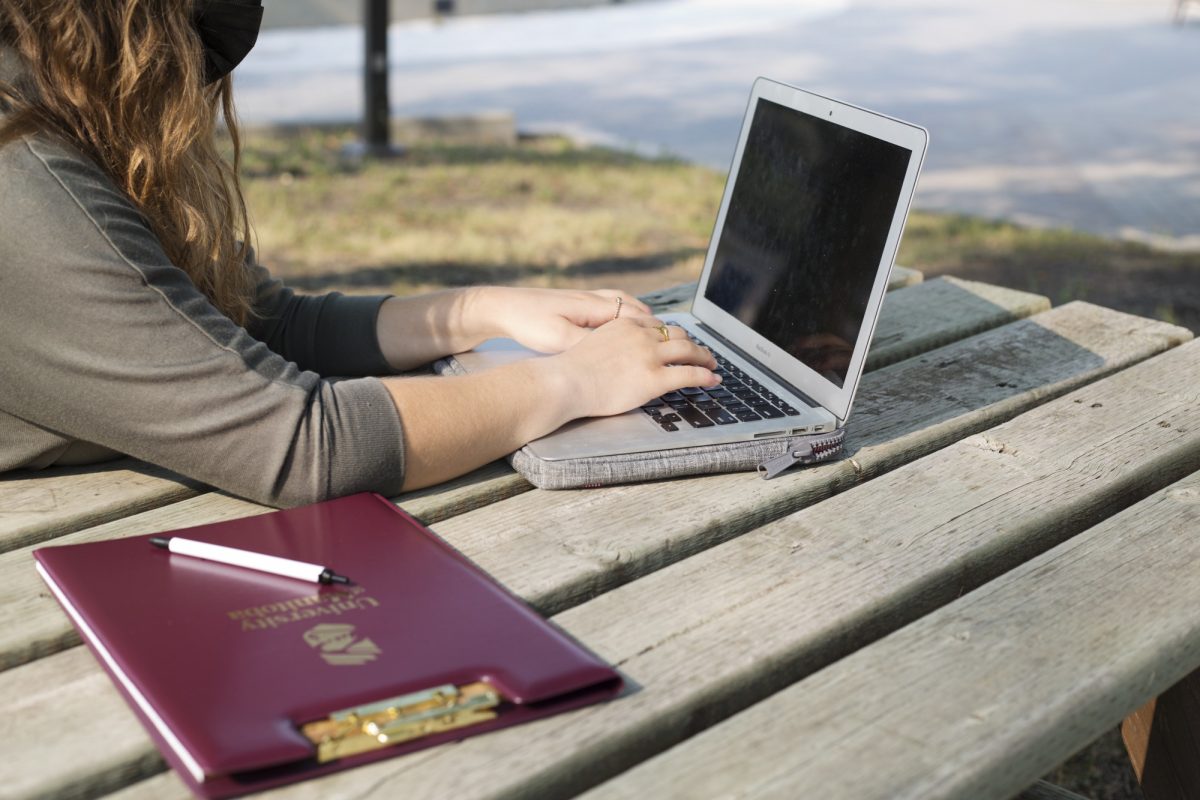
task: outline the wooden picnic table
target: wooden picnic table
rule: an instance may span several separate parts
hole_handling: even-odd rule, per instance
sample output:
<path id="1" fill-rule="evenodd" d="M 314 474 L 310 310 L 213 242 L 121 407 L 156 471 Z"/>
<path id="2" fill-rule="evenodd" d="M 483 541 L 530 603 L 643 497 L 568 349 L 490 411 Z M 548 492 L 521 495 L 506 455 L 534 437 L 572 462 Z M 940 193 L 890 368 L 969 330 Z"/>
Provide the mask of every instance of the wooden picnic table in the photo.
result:
<path id="1" fill-rule="evenodd" d="M 1183 328 L 1076 301 L 1053 309 L 1043 297 L 953 278 L 929 280 L 901 268 L 888 295 L 841 459 L 765 481 L 747 472 L 578 491 L 536 491 L 500 461 L 439 487 L 400 496 L 394 500 L 624 674 L 628 689 L 612 702 L 276 790 L 280 798 L 672 797 L 993 798 L 1052 796 L 1036 779 L 1200 665 L 1200 423 L 1200 347 Z M 31 548 L 133 535 L 257 514 L 268 510 L 129 459 L 98 467 L 15 474 L 0 479 L 0 749 L 0 796 L 162 798 L 187 796 L 32 568 Z M 659 309 L 679 302 L 684 294 L 668 291 L 651 298 Z"/>

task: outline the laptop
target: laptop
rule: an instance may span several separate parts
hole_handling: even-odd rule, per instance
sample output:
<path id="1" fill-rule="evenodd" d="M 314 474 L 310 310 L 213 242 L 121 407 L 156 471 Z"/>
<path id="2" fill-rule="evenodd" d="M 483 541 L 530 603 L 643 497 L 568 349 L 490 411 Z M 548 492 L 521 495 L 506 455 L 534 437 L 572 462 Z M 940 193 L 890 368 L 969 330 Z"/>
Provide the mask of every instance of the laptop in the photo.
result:
<path id="1" fill-rule="evenodd" d="M 690 447 L 833 431 L 847 423 L 929 139 L 924 128 L 761 77 L 754 84 L 691 312 L 658 315 L 667 323 L 680 326 L 715 354 L 722 385 L 671 392 L 623 415 L 576 420 L 528 445 L 534 455 L 550 461 Z M 454 358 L 463 371 L 476 372 L 537 354 L 510 340 L 492 340 Z"/>

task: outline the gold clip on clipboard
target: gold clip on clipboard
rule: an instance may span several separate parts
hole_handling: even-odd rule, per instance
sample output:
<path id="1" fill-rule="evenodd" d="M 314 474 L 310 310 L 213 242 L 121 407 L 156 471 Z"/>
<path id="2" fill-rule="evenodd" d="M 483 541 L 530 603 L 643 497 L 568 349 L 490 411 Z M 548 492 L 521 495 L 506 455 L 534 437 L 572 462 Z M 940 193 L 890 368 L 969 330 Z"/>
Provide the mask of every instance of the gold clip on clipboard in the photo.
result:
<path id="1" fill-rule="evenodd" d="M 321 763 L 401 743 L 433 734 L 464 727 L 495 718 L 502 697 L 487 683 L 477 682 L 461 686 L 445 685 L 334 713 L 326 719 L 310 722 L 301 726 L 301 731 L 317 748 L 317 759 Z"/>

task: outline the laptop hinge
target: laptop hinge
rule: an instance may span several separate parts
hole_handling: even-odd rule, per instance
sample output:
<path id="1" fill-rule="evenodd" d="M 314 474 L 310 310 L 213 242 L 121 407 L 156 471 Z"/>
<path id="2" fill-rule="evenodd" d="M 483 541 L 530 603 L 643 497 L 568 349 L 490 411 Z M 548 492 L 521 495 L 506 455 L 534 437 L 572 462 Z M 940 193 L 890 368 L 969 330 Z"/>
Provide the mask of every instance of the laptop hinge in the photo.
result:
<path id="1" fill-rule="evenodd" d="M 714 330 L 711 326 L 697 320 L 695 324 L 703 330 L 705 334 L 711 336 L 744 360 L 752 364 L 769 378 L 777 383 L 802 400 L 812 408 L 826 410 L 823 406 L 777 374 L 751 355 Z M 837 416 L 833 415 L 839 426 L 843 422 Z"/>

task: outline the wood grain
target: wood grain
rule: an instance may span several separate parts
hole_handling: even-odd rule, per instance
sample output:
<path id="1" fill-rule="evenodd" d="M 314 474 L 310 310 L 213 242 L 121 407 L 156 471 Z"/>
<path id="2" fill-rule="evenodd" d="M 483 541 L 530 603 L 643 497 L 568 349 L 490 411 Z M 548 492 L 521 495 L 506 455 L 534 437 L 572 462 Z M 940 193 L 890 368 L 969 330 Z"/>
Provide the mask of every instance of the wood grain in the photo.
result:
<path id="1" fill-rule="evenodd" d="M 1200 555 L 1200 474 L 1194 474 L 913 624 L 603 786 L 587 797 L 683 797 L 732 791 L 746 798 L 793 797 L 798 786 L 821 786 L 823 798 L 875 798 L 1005 798 L 1110 728 L 1127 712 L 1200 665 L 1200 573 L 1195 568 Z M 1194 386 L 1189 390 L 1176 384 L 1191 411 L 1158 420 L 1193 428 L 1200 420 Z M 1131 419 L 1117 428 L 1130 433 L 1138 428 Z M 869 753 L 871 770 L 855 769 Z"/>
<path id="2" fill-rule="evenodd" d="M 53 658 L 53 679 L 49 682 L 40 662 L 0 673 L 0 697 L 4 698 L 5 713 L 0 715 L 0 740 L 4 742 L 0 768 L 0 796 L 5 798 L 48 797 L 92 797 L 165 769 L 165 764 L 156 750 L 146 748 L 146 736 L 136 719 L 87 648 L 76 648 Z M 40 742 L 27 736 L 31 729 L 43 730 L 50 736 Z"/>
<path id="3" fill-rule="evenodd" d="M 1043 296 L 950 277 L 941 277 L 918 285 L 912 289 L 890 292 L 887 296 L 866 365 L 867 370 L 882 367 L 972 335 L 1050 309 L 1050 301 Z"/>
<path id="4" fill-rule="evenodd" d="M 842 488 L 990 424 L 998 409 L 1011 416 L 1015 410 L 1168 346 L 1187 334 L 1180 329 L 1083 304 L 1073 304 L 874 373 L 879 382 L 867 391 L 862 416 L 871 421 L 855 446 L 854 460 L 796 473 L 770 483 L 740 474 L 643 486 L 566 493 L 530 492 L 439 524 L 434 528 L 520 595 L 544 605 L 586 596 L 748 529 L 840 484 Z M 656 574 L 633 585 L 659 587 L 628 605 L 624 591 L 610 592 L 595 601 L 608 617 L 600 628 L 576 628 L 571 611 L 560 617 L 566 627 L 611 661 L 623 664 L 635 684 L 654 674 L 657 690 L 640 695 L 649 702 L 636 725 L 650 730 L 652 741 L 680 739 L 688 724 L 699 724 L 706 714 L 694 705 L 675 718 L 669 704 L 679 697 L 661 694 L 662 683 L 678 673 L 682 685 L 709 686 L 690 657 L 724 647 L 709 643 L 694 653 L 659 646 L 676 638 L 686 644 L 688 630 L 721 609 L 751 607 L 759 594 L 772 595 L 778 584 L 817 588 L 778 569 L 796 564 L 769 547 L 754 533 L 748 553 L 762 553 L 766 560 L 708 552 L 679 564 L 686 577 L 672 577 L 664 588 Z M 785 624 L 762 634 L 752 613 L 732 628 L 717 628 L 718 641 L 729 643 L 730 671 L 772 642 L 786 641 L 794 631 Z M 522 526 L 512 517 L 512 509 L 525 514 L 530 497 L 556 498 L 557 503 L 537 504 Z M 44 669 L 47 682 L 54 682 L 59 654 L 27 666 Z M 725 714 L 754 699 L 753 693 L 724 699 Z M 618 756 L 635 761 L 648 745 L 640 739 Z M 765 678 L 778 679 L 782 674 L 770 668 L 775 655 L 761 662 L 756 655 L 751 660 L 768 671 Z M 908 386 L 918 396 L 905 407 L 892 406 Z M 641 651 L 654 667 L 632 669 Z M 595 774 L 576 765 L 560 765 L 568 773 Z M 599 763 L 611 763 L 619 754 L 603 752 Z M 814 512 L 840 500 L 835 497 L 810 509 Z M 69 749 L 71 744 L 43 742 L 45 747 Z M 619 707 L 631 711 L 642 707 L 623 700 Z M 889 404 L 871 411 L 880 399 Z M 698 598 L 690 590 L 704 586 Z M 720 671 L 712 679 L 729 680 Z"/>
<path id="5" fill-rule="evenodd" d="M 60 535 L 92 526 L 196 495 L 203 490 L 203 486 L 161 468 L 131 459 L 122 459 L 107 464 L 74 468 L 62 468 L 39 471 L 22 470 L 0 476 L 0 552 L 43 542 Z"/>
<path id="6" fill-rule="evenodd" d="M 994 292 L 980 283 L 963 290 L 936 280 L 895 293 L 904 296 L 902 302 L 884 307 L 879 329 L 889 331 L 892 346 L 913 348 L 978 328 L 982 315 L 997 322 L 1041 300 L 1031 294 Z M 0 653 L 0 668 L 7 668 L 79 643 L 78 637 L 30 567 L 30 549 L 0 555 Z M 465 477 L 399 498 L 401 505 L 428 525 L 520 493 L 532 488 L 501 461 Z M 267 509 L 214 492 L 180 505 L 147 512 L 112 525 L 59 539 L 59 545 L 151 532 L 263 513 Z M 1117 368 L 1132 359 L 1144 358 L 1184 338 L 1186 332 L 1158 323 L 1137 323 L 1108 311 L 1096 325 L 1095 347 L 1106 357 L 1125 352 L 1108 366 Z M 571 516 L 601 496 L 613 522 L 628 530 L 623 488 L 602 495 L 558 493 L 550 493 L 527 510 L 509 505 L 521 515 L 484 526 L 481 543 L 457 542 L 480 553 L 504 539 L 496 530 L 511 521 L 522 529 L 539 526 L 546 508 L 559 509 L 561 522 L 551 530 L 572 529 Z M 902 424 L 912 429 L 937 417 L 957 414 L 965 403 L 983 406 L 1009 396 L 1019 387 L 1015 379 L 997 387 L 992 373 L 975 377 L 984 391 L 978 398 L 925 400 L 891 410 L 911 415 Z M 758 497 L 747 493 L 736 507 L 735 526 L 723 528 L 712 541 L 731 536 L 748 525 L 775 517 L 832 491 L 827 472 L 809 476 L 809 484 L 792 490 L 783 504 L 771 501 L 757 517 L 747 505 Z M 1071 370 L 1089 372 L 1092 366 L 1078 359 L 1075 347 L 1039 351 L 1029 348 L 1029 358 L 1010 365 L 1009 370 L 1031 369 L 1024 388 L 1039 386 Z M 547 552 L 556 555 L 544 572 L 552 578 L 572 544 L 565 540 L 526 539 L 524 549 L 513 551 L 513 562 L 543 563 Z M 534 586 L 532 595 L 545 611 L 563 607 L 576 595 L 570 582 L 564 581 L 546 597 Z M 1086 330 L 1093 322 L 1090 311 L 1072 323 L 1082 307 L 1047 318 L 1050 331 L 1061 316 L 1063 331 Z M 668 531 L 689 513 L 678 507 L 691 502 L 686 495 L 653 521 L 656 530 Z M 723 491 L 742 495 L 750 475 L 742 474 L 720 482 Z M 917 369 L 918 380 L 947 380 L 957 375 L 937 367 Z M 860 408 L 871 408 L 876 381 L 869 377 L 863 382 Z M 982 349 L 1002 358 L 1013 347 L 1003 336 Z M 588 559 L 595 546 L 586 543 L 567 555 L 577 561 Z M 889 379 L 897 384 L 885 394 L 899 394 L 910 373 L 902 372 Z M 749 481 L 773 499 L 787 482 L 761 487 Z M 1123 334 L 1129 325 L 1141 332 L 1126 345 Z M 628 575 L 640 574 L 659 562 L 649 559 Z M 872 427 L 858 428 L 851 429 L 869 443 Z M 467 523 L 468 528 L 491 515 L 486 509 Z M 640 490 L 657 496 L 659 483 Z M 1010 335 L 1025 336 L 1029 330 L 1013 328 Z M 929 319 L 940 320 L 942 328 L 926 324 Z M 503 574 L 509 574 L 504 564 L 493 564 Z M 564 575 L 580 575 L 578 565 Z M 613 583 L 607 579 L 588 591 Z M 691 549 L 702 546 L 704 538 L 697 539 Z M 916 335 L 906 335 L 910 324 Z M 871 465 L 865 457 L 856 463 Z"/>
<path id="7" fill-rule="evenodd" d="M 406 797 L 562 797 L 613 775 L 800 680 L 870 644 L 1200 467 L 1200 344 L 1191 344 L 1107 378 L 880 478 L 560 614 L 553 620 L 627 675 L 629 691 L 617 701 L 467 741 L 411 759 L 402 757 L 279 791 L 272 796 L 295 798 L 355 797 L 373 787 L 402 788 Z M 963 618 L 965 628 L 941 626 L 926 639 L 935 657 L 902 647 L 893 658 L 875 658 L 871 681 L 847 669 L 848 683 L 827 683 L 802 710 L 778 714 L 765 702 L 755 721 L 683 765 L 663 770 L 652 761 L 598 790 L 595 797 L 738 796 L 758 769 L 770 777 L 772 762 L 812 764 L 816 778 L 788 783 L 790 796 L 876 797 L 860 788 L 879 785 L 882 797 L 931 795 L 894 793 L 893 765 L 902 762 L 928 779 L 929 792 L 952 778 L 995 737 L 1016 753 L 1038 753 L 1021 773 L 1005 777 L 982 768 L 1000 789 L 938 793 L 947 797 L 1011 797 L 1071 752 L 1067 744 L 1026 746 L 1003 732 L 1022 715 L 1039 714 L 1038 726 L 1055 722 L 1040 706 L 1066 713 L 1076 691 L 1091 689 L 1102 704 L 1117 684 L 1074 681 L 1080 655 L 1103 647 L 1096 674 L 1105 675 L 1110 636 L 1130 655 L 1117 671 L 1142 687 L 1083 724 L 1079 716 L 1054 724 L 1073 749 L 1089 741 L 1138 702 L 1192 667 L 1190 654 L 1179 652 L 1178 664 L 1137 636 L 1170 623 L 1180 635 L 1157 640 L 1183 644 L 1183 632 L 1200 628 L 1194 609 L 1200 578 L 1189 548 L 1160 577 L 1178 584 L 1179 609 L 1150 602 L 1129 603 L 1122 578 L 1110 598 L 1108 581 L 1121 574 L 1152 581 L 1161 575 L 1130 556 L 1142 553 L 1137 537 L 1162 528 L 1163 558 L 1188 527 L 1142 509 L 1145 527 L 1131 528 L 1136 511 L 1108 529 L 1127 533 L 1123 554 L 1090 572 L 1091 582 L 1060 577 L 1081 554 L 1073 550 L 1025 583 L 1010 604 L 1015 621 L 993 625 L 987 609 Z M 966 721 L 944 740 L 937 732 L 941 717 L 910 737 L 906 728 L 944 705 L 932 699 L 954 684 L 961 658 L 963 695 L 946 704 Z M 922 753 L 922 741 L 950 741 L 969 735 L 972 722 L 987 734 L 952 767 L 940 768 L 941 751 Z M 1076 601 L 1021 602 L 1042 589 L 1078 599 L 1096 625 L 1053 621 Z M 1164 494 L 1196 530 L 1196 490 L 1178 488 Z M 1042 669 L 1065 680 L 1046 692 Z M 871 749 L 852 736 L 874 727 Z M 1014 671 L 1025 650 L 1043 654 Z M 690 746 L 689 742 L 662 755 L 669 760 Z M 1074 630 L 1065 647 L 1059 643 L 1063 628 Z M 981 656 L 981 642 L 1001 648 Z M 830 793 L 848 781 L 855 791 Z M 1089 602 L 1106 611 L 1091 617 Z"/>

